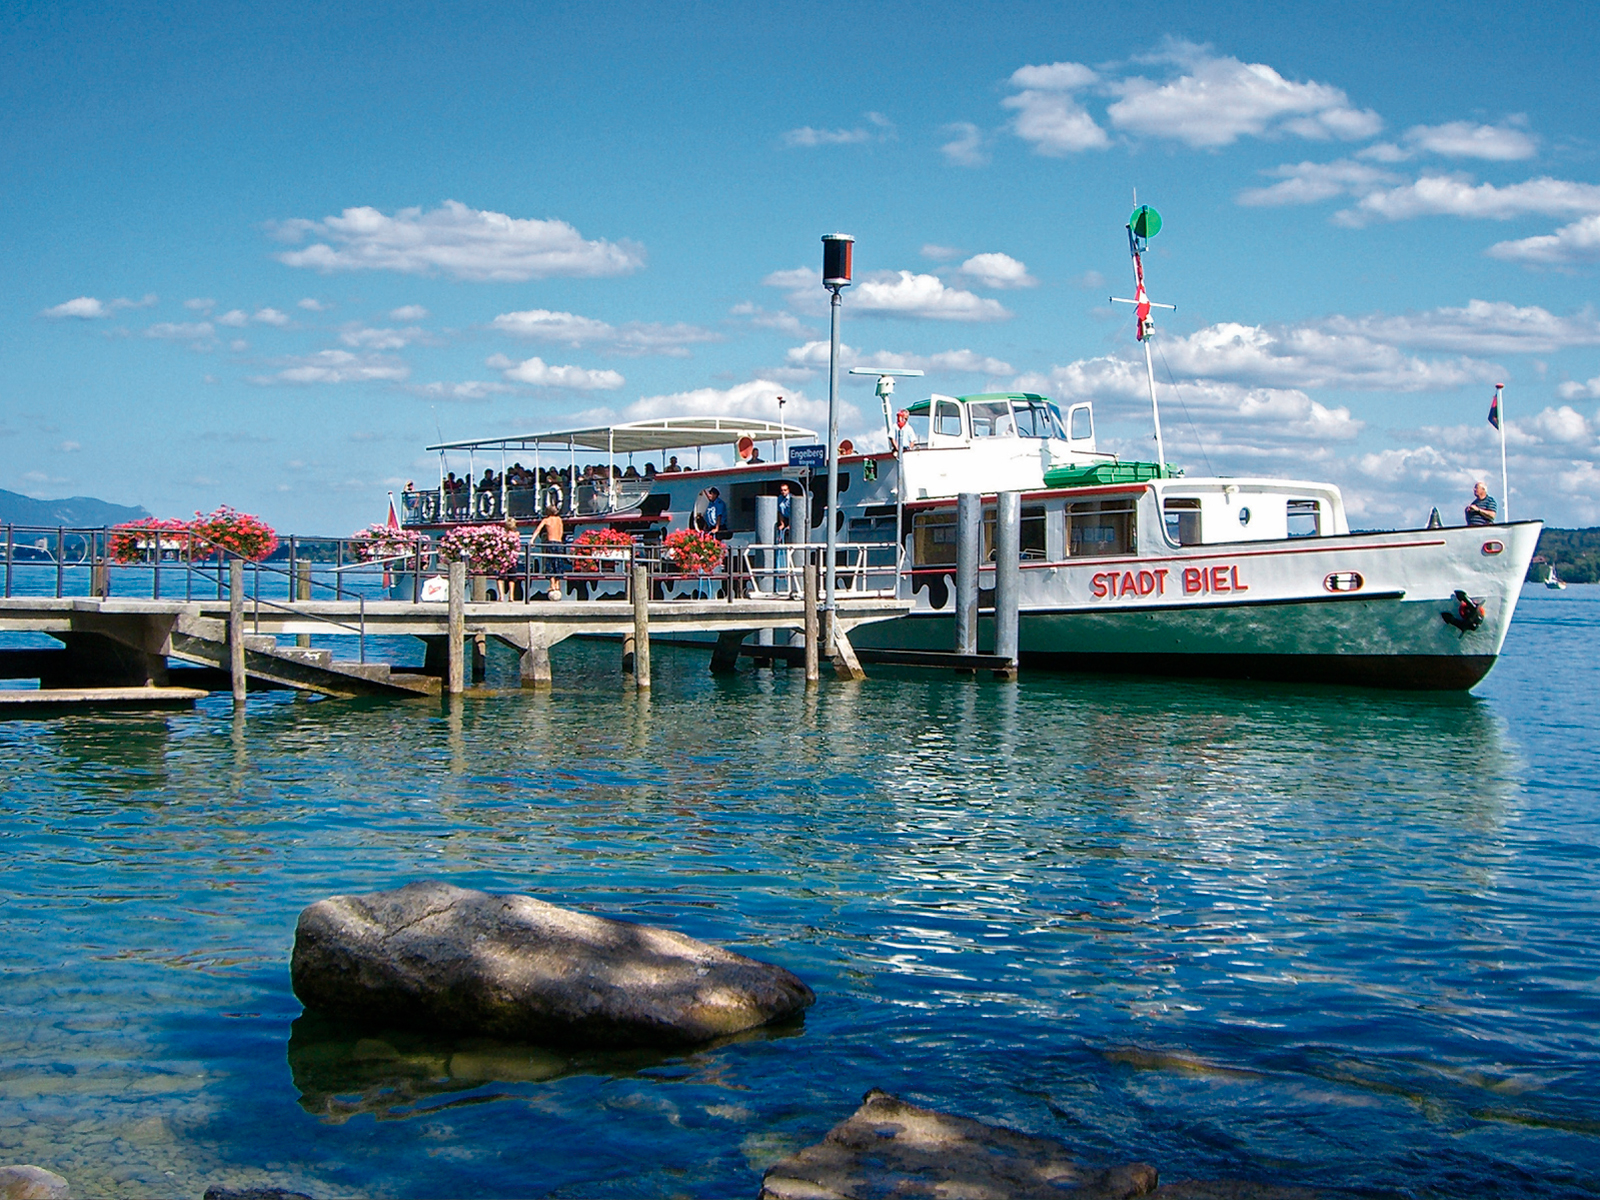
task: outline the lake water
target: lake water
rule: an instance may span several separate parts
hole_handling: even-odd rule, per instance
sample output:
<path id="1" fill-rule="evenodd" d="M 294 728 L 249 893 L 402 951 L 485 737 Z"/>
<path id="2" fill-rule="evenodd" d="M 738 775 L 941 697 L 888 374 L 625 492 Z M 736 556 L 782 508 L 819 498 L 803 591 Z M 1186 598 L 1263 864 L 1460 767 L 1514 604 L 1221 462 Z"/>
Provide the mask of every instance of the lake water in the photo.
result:
<path id="1" fill-rule="evenodd" d="M 1549 1196 L 1600 1193 L 1600 938 L 1597 934 L 1600 588 L 1527 589 L 1500 665 L 1470 697 L 1030 674 L 1019 683 L 878 670 L 865 685 L 805 689 L 800 672 L 751 671 L 713 680 L 703 652 L 656 650 L 654 696 L 642 701 L 622 686 L 612 647 L 562 647 L 554 693 L 459 701 L 315 702 L 276 693 L 252 697 L 243 723 L 220 695 L 187 713 L 0 722 L 5 881 L 0 916 L 0 1162 L 34 1162 L 67 1176 L 77 1195 L 199 1196 L 209 1183 L 286 1186 L 321 1196 L 755 1195 L 762 1170 L 846 1117 L 869 1087 L 1068 1142 L 1090 1160 L 1154 1162 L 1167 1180 L 1188 1175 L 1273 1179 L 1375 1194 Z M 303 1014 L 288 985 L 295 915 L 316 898 L 430 876 L 669 926 L 790 967 L 819 995 L 803 1024 L 681 1055 L 560 1056 L 540 1049 L 330 1028 Z"/>

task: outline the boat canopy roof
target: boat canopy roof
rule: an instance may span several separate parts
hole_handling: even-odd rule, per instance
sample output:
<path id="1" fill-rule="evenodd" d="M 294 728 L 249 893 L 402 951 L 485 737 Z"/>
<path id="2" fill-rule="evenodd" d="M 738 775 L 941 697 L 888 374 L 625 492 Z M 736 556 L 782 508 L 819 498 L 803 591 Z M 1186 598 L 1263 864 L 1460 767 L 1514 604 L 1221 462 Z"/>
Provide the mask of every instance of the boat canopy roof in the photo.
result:
<path id="1" fill-rule="evenodd" d="M 701 416 L 693 417 L 673 417 L 571 430 L 441 443 L 427 447 L 429 451 L 464 450 L 526 450 L 575 447 L 604 452 L 625 453 L 659 451 L 729 444 L 747 436 L 754 441 L 800 440 L 817 438 L 816 431 L 777 422 L 743 417 Z"/>

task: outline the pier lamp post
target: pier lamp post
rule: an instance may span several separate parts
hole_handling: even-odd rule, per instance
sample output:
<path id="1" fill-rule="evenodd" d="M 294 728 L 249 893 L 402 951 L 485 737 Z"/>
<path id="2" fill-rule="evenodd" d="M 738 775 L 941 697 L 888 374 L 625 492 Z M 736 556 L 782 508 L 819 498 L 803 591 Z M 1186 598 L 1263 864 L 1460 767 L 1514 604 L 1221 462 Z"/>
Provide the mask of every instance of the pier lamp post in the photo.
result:
<path id="1" fill-rule="evenodd" d="M 828 654 L 834 653 L 836 595 L 836 560 L 838 493 L 838 420 L 837 416 L 838 366 L 840 338 L 841 289 L 851 284 L 853 236 L 840 233 L 823 235 L 823 284 L 831 293 L 831 315 L 827 458 L 828 466 L 825 554 L 824 636 Z"/>

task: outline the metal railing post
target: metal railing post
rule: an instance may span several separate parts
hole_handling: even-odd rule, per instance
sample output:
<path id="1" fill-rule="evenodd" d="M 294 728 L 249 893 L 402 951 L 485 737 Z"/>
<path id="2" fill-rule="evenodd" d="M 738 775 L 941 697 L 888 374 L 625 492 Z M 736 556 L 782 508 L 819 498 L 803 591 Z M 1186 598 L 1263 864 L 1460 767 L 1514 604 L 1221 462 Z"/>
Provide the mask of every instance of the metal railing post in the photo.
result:
<path id="1" fill-rule="evenodd" d="M 64 593 L 64 528 L 58 525 L 56 544 L 56 564 L 57 570 L 56 597 L 61 598 Z"/>
<path id="2" fill-rule="evenodd" d="M 258 560 L 253 565 L 253 631 L 255 635 L 260 635 L 260 564 Z"/>
<path id="3" fill-rule="evenodd" d="M 343 539 L 336 540 L 335 599 L 342 600 L 342 574 L 344 547 Z"/>
<path id="4" fill-rule="evenodd" d="M 361 596 L 360 602 L 359 662 L 365 664 L 367 660 L 366 653 L 366 630 L 365 607 L 365 597 Z"/>
<path id="5" fill-rule="evenodd" d="M 6 528 L 5 577 L 4 589 L 6 598 L 11 598 L 13 591 L 13 562 L 14 526 L 8 522 Z"/>

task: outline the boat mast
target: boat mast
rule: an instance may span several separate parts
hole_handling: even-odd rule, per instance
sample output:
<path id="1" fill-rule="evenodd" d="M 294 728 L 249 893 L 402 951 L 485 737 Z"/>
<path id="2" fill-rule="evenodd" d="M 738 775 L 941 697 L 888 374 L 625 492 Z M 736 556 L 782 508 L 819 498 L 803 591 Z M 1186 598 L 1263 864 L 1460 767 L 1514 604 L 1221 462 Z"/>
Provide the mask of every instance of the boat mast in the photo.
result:
<path id="1" fill-rule="evenodd" d="M 1138 205 L 1130 216 L 1127 226 L 1130 253 L 1133 263 L 1136 287 L 1134 299 L 1111 297 L 1112 302 L 1134 304 L 1136 319 L 1136 336 L 1143 346 L 1147 369 L 1147 381 L 1151 403 L 1157 451 L 1159 474 L 1164 475 L 1166 468 L 1164 445 L 1154 380 L 1150 341 L 1155 329 L 1151 311 L 1154 307 L 1175 311 L 1175 305 L 1154 303 L 1148 297 L 1145 285 L 1141 255 L 1148 245 L 1148 240 L 1161 230 L 1160 214 L 1148 205 Z"/>

